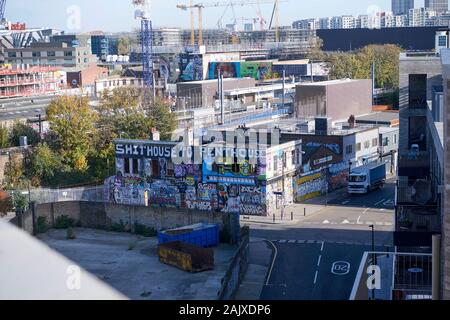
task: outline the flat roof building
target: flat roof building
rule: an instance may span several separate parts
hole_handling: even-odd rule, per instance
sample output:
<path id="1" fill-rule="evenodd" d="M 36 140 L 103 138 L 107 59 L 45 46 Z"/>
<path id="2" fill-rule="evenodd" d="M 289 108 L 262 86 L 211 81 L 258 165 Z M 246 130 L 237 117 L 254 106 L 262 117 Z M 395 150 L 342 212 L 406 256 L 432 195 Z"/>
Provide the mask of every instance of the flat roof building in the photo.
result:
<path id="1" fill-rule="evenodd" d="M 322 116 L 330 118 L 334 121 L 346 120 L 352 115 L 356 116 L 370 113 L 372 108 L 372 80 L 361 80 L 343 79 L 341 80 L 334 80 L 314 83 L 302 84 L 297 85 L 296 92 L 295 113 L 297 118 L 304 118 Z"/>

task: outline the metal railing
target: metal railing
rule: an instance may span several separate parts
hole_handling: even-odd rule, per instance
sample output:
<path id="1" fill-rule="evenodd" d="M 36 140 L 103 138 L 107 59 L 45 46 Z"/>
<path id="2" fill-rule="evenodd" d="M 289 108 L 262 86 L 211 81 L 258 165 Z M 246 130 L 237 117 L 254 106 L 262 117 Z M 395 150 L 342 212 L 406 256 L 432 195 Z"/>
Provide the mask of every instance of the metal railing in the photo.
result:
<path id="1" fill-rule="evenodd" d="M 392 252 L 394 253 L 378 252 L 365 252 L 361 261 L 351 295 L 349 300 L 427 300 L 431 299 L 432 291 L 432 254 L 406 253 Z"/>
<path id="2" fill-rule="evenodd" d="M 65 189 L 46 189 L 42 188 L 30 190 L 30 200 L 35 203 L 40 204 L 62 202 L 78 201 L 89 202 L 109 202 L 109 198 L 107 194 L 106 195 L 107 189 L 103 186 L 98 186 L 94 187 L 88 187 Z"/>

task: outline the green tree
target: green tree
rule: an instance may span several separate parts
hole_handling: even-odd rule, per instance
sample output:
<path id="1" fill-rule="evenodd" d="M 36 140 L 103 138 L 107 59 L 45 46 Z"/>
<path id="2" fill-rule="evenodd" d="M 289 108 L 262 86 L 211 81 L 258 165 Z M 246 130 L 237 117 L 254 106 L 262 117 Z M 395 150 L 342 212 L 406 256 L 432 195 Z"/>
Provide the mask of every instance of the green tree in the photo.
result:
<path id="1" fill-rule="evenodd" d="M 118 40 L 118 51 L 119 55 L 128 55 L 130 51 L 130 47 L 131 41 L 130 43 L 130 38 L 126 37 L 123 37 Z"/>
<path id="2" fill-rule="evenodd" d="M 399 56 L 401 52 L 401 48 L 394 45 L 370 45 L 356 51 L 348 53 L 336 53 L 328 54 L 325 60 L 329 71 L 330 79 L 352 78 L 353 79 L 372 79 L 372 64 L 375 63 L 376 69 L 375 75 L 376 83 L 376 87 L 381 88 L 398 90 L 399 84 Z"/>
<path id="3" fill-rule="evenodd" d="M 93 146 L 93 139 L 96 135 L 95 123 L 97 119 L 97 114 L 90 108 L 88 97 L 75 97 L 63 96 L 52 101 L 47 111 L 47 117 L 50 125 L 50 129 L 56 134 L 58 140 L 59 152 L 62 158 L 63 163 L 68 165 L 73 170 L 79 172 L 86 172 L 88 168 L 87 158 L 91 151 Z"/>
<path id="4" fill-rule="evenodd" d="M 312 61 L 325 61 L 327 57 L 326 53 L 322 50 L 323 45 L 323 41 L 321 38 L 317 37 L 315 39 L 311 40 L 310 47 L 307 52 L 306 57 L 308 59 Z"/>
<path id="5" fill-rule="evenodd" d="M 20 137 L 22 136 L 26 136 L 28 145 L 35 145 L 39 142 L 40 138 L 38 132 L 28 125 L 18 121 L 14 123 L 9 137 L 10 143 L 13 146 L 19 146 L 20 144 Z"/>
<path id="6" fill-rule="evenodd" d="M 46 143 L 43 143 L 38 145 L 30 155 L 28 164 L 26 169 L 28 178 L 32 181 L 34 185 L 44 184 L 45 185 L 49 184 L 57 173 L 63 170 L 63 167 L 60 156 L 57 152 L 53 151 Z"/>
<path id="7" fill-rule="evenodd" d="M 106 92 L 102 95 L 100 104 L 98 108 L 99 118 L 99 125 L 104 136 L 108 137 L 112 140 L 118 137 L 133 139 L 148 139 L 153 125 L 153 120 L 148 116 L 147 111 L 141 104 L 141 89 L 130 87 L 122 87 L 113 90 L 111 93 Z"/>
<path id="8" fill-rule="evenodd" d="M 161 136 L 161 140 L 170 140 L 174 131 L 176 130 L 177 126 L 177 118 L 175 114 L 171 112 L 171 107 L 170 103 L 165 100 L 158 98 L 156 98 L 152 103 L 150 111 L 150 117 L 155 128 L 159 131 Z"/>
<path id="9" fill-rule="evenodd" d="M 6 190 L 11 190 L 19 188 L 22 188 L 26 186 L 24 176 L 24 171 L 23 158 L 21 154 L 12 154 L 9 161 L 6 163 L 4 172 L 5 178 L 3 183 Z"/>
<path id="10" fill-rule="evenodd" d="M 8 129 L 4 126 L 0 126 L 0 149 L 2 149 L 10 147 L 9 138 L 9 133 Z"/>

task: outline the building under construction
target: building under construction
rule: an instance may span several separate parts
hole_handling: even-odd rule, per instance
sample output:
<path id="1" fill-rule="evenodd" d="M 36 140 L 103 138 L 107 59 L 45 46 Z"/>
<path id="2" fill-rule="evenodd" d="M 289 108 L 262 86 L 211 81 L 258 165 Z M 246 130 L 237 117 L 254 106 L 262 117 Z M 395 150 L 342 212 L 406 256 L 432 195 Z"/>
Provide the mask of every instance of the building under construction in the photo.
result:
<path id="1" fill-rule="evenodd" d="M 57 76 L 57 69 L 53 67 L 32 67 L 24 65 L 13 67 L 0 67 L 0 99 L 9 98 L 29 96 L 33 96 L 49 94 L 55 92 L 59 89 L 59 80 Z"/>

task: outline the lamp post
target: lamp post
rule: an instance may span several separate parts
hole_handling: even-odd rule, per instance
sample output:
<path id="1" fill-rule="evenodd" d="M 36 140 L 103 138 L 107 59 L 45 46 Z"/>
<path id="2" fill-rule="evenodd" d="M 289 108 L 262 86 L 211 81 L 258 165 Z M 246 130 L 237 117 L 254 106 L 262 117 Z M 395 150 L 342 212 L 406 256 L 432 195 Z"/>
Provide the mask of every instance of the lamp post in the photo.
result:
<path id="1" fill-rule="evenodd" d="M 375 266 L 377 265 L 375 249 L 375 235 L 374 224 L 373 224 L 369 226 L 371 228 L 371 232 L 372 254 L 372 265 Z M 373 287 L 372 292 L 372 300 L 375 300 L 375 290 Z"/>

